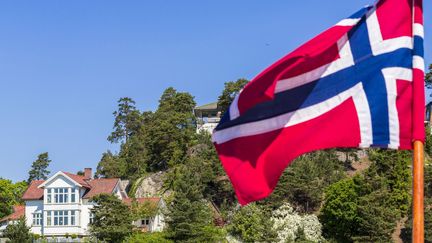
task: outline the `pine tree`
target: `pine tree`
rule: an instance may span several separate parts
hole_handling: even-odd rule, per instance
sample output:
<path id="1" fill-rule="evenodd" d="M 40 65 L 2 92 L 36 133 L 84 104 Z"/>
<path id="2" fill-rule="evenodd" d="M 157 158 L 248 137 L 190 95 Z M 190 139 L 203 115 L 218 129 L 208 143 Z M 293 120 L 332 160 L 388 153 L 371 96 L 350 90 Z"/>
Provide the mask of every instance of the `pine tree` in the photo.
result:
<path id="1" fill-rule="evenodd" d="M 8 238 L 10 243 L 28 243 L 32 242 L 32 238 L 30 232 L 30 227 L 27 227 L 25 217 L 21 217 L 16 223 L 10 224 L 7 226 L 3 233 L 2 237 L 7 238 Z"/>
<path id="2" fill-rule="evenodd" d="M 34 180 L 46 180 L 48 175 L 51 172 L 47 169 L 51 161 L 48 156 L 48 152 L 46 152 L 39 155 L 36 161 L 34 161 L 29 172 L 29 177 L 27 181 L 29 184 Z"/>
<path id="3" fill-rule="evenodd" d="M 118 110 L 113 113 L 115 117 L 114 126 L 113 125 L 114 130 L 108 138 L 111 143 L 117 143 L 121 142 L 123 143 L 127 142 L 130 137 L 140 129 L 141 123 L 141 116 L 140 112 L 136 109 L 135 105 L 135 101 L 128 97 L 123 97 L 118 100 Z"/>
<path id="4" fill-rule="evenodd" d="M 92 224 L 90 224 L 90 231 L 93 236 L 100 240 L 108 242 L 117 243 L 123 242 L 124 238 L 132 233 L 132 219 L 130 211 L 127 205 L 126 205 L 119 199 L 115 196 L 110 194 L 101 194 L 91 199 L 95 206 L 90 210 L 94 215 L 94 220 Z"/>
<path id="5" fill-rule="evenodd" d="M 203 188 L 200 182 L 200 175 L 188 167 L 184 166 L 184 167 L 179 168 L 177 180 L 174 183 L 174 196 L 173 200 L 168 207 L 167 219 L 168 227 L 167 231 L 170 238 L 171 239 L 176 242 L 214 242 L 221 239 L 223 237 L 223 233 L 213 225 L 213 217 L 207 202 L 203 200 L 202 191 Z"/>

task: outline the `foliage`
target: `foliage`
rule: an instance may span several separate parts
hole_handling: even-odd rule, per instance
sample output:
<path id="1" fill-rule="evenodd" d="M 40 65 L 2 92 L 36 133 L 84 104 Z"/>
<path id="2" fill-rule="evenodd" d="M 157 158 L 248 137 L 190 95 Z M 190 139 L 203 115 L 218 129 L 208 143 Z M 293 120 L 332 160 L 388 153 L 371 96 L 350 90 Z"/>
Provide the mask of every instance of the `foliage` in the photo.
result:
<path id="1" fill-rule="evenodd" d="M 152 217 L 156 216 L 156 215 L 158 211 L 158 205 L 155 203 L 148 200 L 141 203 L 138 203 L 136 199 L 133 199 L 131 207 L 131 214 L 134 220 L 138 220 L 139 219 Z"/>
<path id="2" fill-rule="evenodd" d="M 405 215 L 408 211 L 411 200 L 411 196 L 410 192 L 411 188 L 411 172 L 410 165 L 412 157 L 411 152 L 407 151 L 402 151 L 382 149 L 378 149 L 376 150 L 369 150 L 369 159 L 373 162 L 365 174 L 367 185 L 363 188 L 365 189 L 364 193 L 368 193 L 374 190 L 384 187 L 389 192 L 386 206 L 396 210 L 400 216 Z"/>
<path id="3" fill-rule="evenodd" d="M 117 155 L 112 154 L 111 151 L 106 151 L 108 152 L 103 153 L 102 157 L 100 161 L 97 166 L 97 169 L 95 175 L 96 177 L 115 178 L 124 178 L 126 175 L 127 166 L 125 160 L 121 158 Z"/>
<path id="4" fill-rule="evenodd" d="M 127 239 L 123 242 L 126 243 L 170 243 L 174 242 L 166 238 L 166 234 L 162 232 L 155 232 L 153 233 L 136 233 L 126 238 Z"/>
<path id="5" fill-rule="evenodd" d="M 31 169 L 29 172 L 29 176 L 27 181 L 29 185 L 33 180 L 46 180 L 48 175 L 51 172 L 47 169 L 51 161 L 48 156 L 48 152 L 44 152 L 46 153 L 39 154 L 37 160 L 32 163 Z"/>
<path id="6" fill-rule="evenodd" d="M 273 227 L 274 222 L 271 220 L 269 216 L 265 214 L 263 210 L 261 210 L 259 206 L 255 204 L 250 204 L 240 208 L 234 215 L 232 219 L 231 223 L 228 227 L 228 231 L 231 235 L 240 239 L 245 242 L 274 242 L 277 238 L 277 234 Z"/>
<path id="7" fill-rule="evenodd" d="M 135 101 L 128 97 L 123 97 L 118 100 L 118 110 L 113 113 L 115 117 L 114 126 L 113 125 L 114 130 L 108 138 L 111 143 L 119 143 L 119 142 L 123 143 L 127 142 L 130 137 L 140 128 L 141 123 L 141 119 L 140 112 L 136 109 L 135 105 Z"/>
<path id="8" fill-rule="evenodd" d="M 2 218 L 12 213 L 12 209 L 14 205 L 22 204 L 23 203 L 21 199 L 22 196 L 27 187 L 27 183 L 23 181 L 24 182 L 18 182 L 14 184 L 11 180 L 1 179 L 0 180 L 0 218 Z"/>
<path id="9" fill-rule="evenodd" d="M 148 133 L 144 138 L 145 143 L 148 150 L 149 171 L 164 170 L 175 167 L 174 166 L 185 162 L 188 149 L 192 142 L 195 135 L 196 126 L 195 123 L 195 118 L 192 111 L 196 104 L 192 96 L 188 93 L 177 92 L 174 88 L 168 88 L 163 93 L 159 101 L 159 106 L 157 110 L 154 114 L 146 129 Z"/>
<path id="10" fill-rule="evenodd" d="M 426 74 L 425 78 L 425 82 L 427 86 L 427 87 L 431 87 L 432 83 L 432 64 L 429 65 L 429 70 Z"/>
<path id="11" fill-rule="evenodd" d="M 321 209 L 320 220 L 323 225 L 323 230 L 324 234 L 337 240 L 345 242 L 350 241 L 352 236 L 356 234 L 359 223 L 357 214 L 358 202 L 358 191 L 359 189 L 352 178 L 342 180 L 333 184 L 326 190 L 325 203 Z"/>
<path id="12" fill-rule="evenodd" d="M 432 157 L 432 134 L 431 127 L 427 124 L 425 124 L 425 143 L 424 147 L 426 155 L 429 155 L 427 156 Z"/>
<path id="13" fill-rule="evenodd" d="M 424 175 L 425 203 L 425 212 L 424 216 L 425 222 L 424 221 L 425 238 L 425 242 L 432 243 L 432 165 L 428 164 L 425 167 Z M 412 224 L 412 210 L 409 210 L 408 216 L 408 220 L 405 224 L 405 228 L 402 232 L 402 237 L 405 242 L 411 242 Z"/>
<path id="14" fill-rule="evenodd" d="M 26 221 L 24 217 L 22 217 L 15 223 L 9 224 L 3 232 L 3 237 L 8 238 L 10 243 L 30 243 L 32 240 L 32 236 L 30 232 L 30 227 L 26 227 Z"/>
<path id="15" fill-rule="evenodd" d="M 200 182 L 203 186 L 203 190 L 202 190 L 204 198 L 214 203 L 219 207 L 224 206 L 233 206 L 236 202 L 234 191 L 230 182 L 224 170 L 213 145 L 210 139 L 210 135 L 206 133 L 201 133 L 196 135 L 196 144 L 190 148 L 188 152 L 189 160 L 188 166 L 193 170 L 198 171 Z"/>
<path id="16" fill-rule="evenodd" d="M 322 201 L 325 188 L 329 185 L 344 178 L 344 168 L 342 164 L 338 159 L 334 150 L 329 150 L 325 151 L 318 151 L 304 155 L 295 160 L 285 171 L 279 180 L 278 184 L 271 196 L 262 202 L 273 210 L 281 206 L 284 202 L 288 202 L 294 206 L 298 211 L 305 212 L 312 212 L 318 210 Z"/>
<path id="17" fill-rule="evenodd" d="M 90 231 L 92 235 L 100 240 L 110 242 L 122 242 L 124 238 L 132 233 L 132 219 L 129 208 L 119 199 L 115 196 L 110 194 L 101 194 L 92 198 L 92 202 L 96 204 L 91 210 L 94 215 L 94 220 L 90 227 Z"/>
<path id="18" fill-rule="evenodd" d="M 213 220 L 212 213 L 207 203 L 203 199 L 202 192 L 203 186 L 199 183 L 200 177 L 196 170 L 192 170 L 189 166 L 186 165 L 179 168 L 178 177 L 174 183 L 174 196 L 173 200 L 168 206 L 168 212 L 166 221 L 168 225 L 167 231 L 169 238 L 176 242 L 214 242 L 215 238 L 219 239 L 223 238 L 224 233 L 213 225 Z"/>
<path id="19" fill-rule="evenodd" d="M 323 225 L 323 230 L 326 236 L 339 241 L 361 241 L 376 242 L 389 241 L 391 238 L 391 234 L 398 220 L 406 214 L 410 204 L 410 173 L 409 162 L 411 157 L 409 152 L 377 149 L 369 151 L 369 158 L 373 164 L 366 170 L 364 174 L 339 182 L 330 186 L 326 193 L 325 202 L 321 211 L 320 219 Z"/>
<path id="20" fill-rule="evenodd" d="M 394 208 L 382 206 L 388 204 L 386 203 L 391 197 L 388 191 L 381 189 L 359 198 L 357 210 L 358 222 L 357 234 L 352 239 L 357 242 L 385 242 L 389 241 L 396 225 L 396 221 L 400 215 L 398 213 Z"/>
<path id="21" fill-rule="evenodd" d="M 292 206 L 285 202 L 279 209 L 273 211 L 271 219 L 274 223 L 273 229 L 277 232 L 279 242 L 295 241 L 297 242 L 301 240 L 306 241 L 318 242 L 323 240 L 323 237 L 321 235 L 322 230 L 322 226 L 318 219 L 316 215 L 311 214 L 301 215 L 296 212 Z"/>
<path id="22" fill-rule="evenodd" d="M 227 109 L 234 99 L 235 97 L 240 91 L 249 81 L 246 79 L 241 78 L 236 81 L 230 81 L 225 83 L 223 92 L 222 93 L 218 98 L 218 106 L 221 110 L 222 114 L 224 114 Z"/>

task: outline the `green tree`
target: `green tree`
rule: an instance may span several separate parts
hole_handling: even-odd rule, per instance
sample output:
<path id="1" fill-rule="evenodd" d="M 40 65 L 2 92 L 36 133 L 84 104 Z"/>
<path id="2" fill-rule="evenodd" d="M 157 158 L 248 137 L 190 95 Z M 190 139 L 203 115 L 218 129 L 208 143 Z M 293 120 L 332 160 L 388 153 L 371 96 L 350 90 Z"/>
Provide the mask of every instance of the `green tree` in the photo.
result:
<path id="1" fill-rule="evenodd" d="M 424 183 L 425 195 L 424 193 L 425 201 L 425 210 L 424 215 L 425 223 L 424 221 L 425 237 L 425 242 L 432 243 L 432 164 L 426 164 L 424 174 Z M 402 232 L 402 237 L 405 242 L 411 242 L 412 226 L 412 209 L 410 208 L 408 216 L 408 220 L 405 224 L 405 228 Z"/>
<path id="2" fill-rule="evenodd" d="M 96 177 L 113 178 L 125 178 L 126 176 L 126 170 L 127 166 L 125 161 L 123 158 L 119 158 L 119 156 L 112 154 L 111 151 L 106 151 L 108 152 L 103 153 L 100 161 L 97 166 L 97 169 L 95 175 Z"/>
<path id="3" fill-rule="evenodd" d="M 135 101 L 128 97 L 123 97 L 118 100 L 118 110 L 113 113 L 115 117 L 114 126 L 113 125 L 114 130 L 108 138 L 108 140 L 112 143 L 127 142 L 130 137 L 140 128 L 141 124 L 141 119 L 140 112 L 136 109 L 135 105 Z"/>
<path id="4" fill-rule="evenodd" d="M 250 204 L 246 206 L 239 209 L 234 215 L 228 228 L 228 232 L 235 237 L 240 239 L 245 242 L 272 242 L 276 241 L 277 237 L 277 233 L 273 229 L 273 223 L 268 215 L 266 215 L 260 207 L 255 204 Z"/>
<path id="5" fill-rule="evenodd" d="M 101 194 L 92 198 L 92 202 L 96 204 L 91 210 L 94 216 L 94 220 L 92 224 L 90 224 L 90 231 L 92 235 L 98 239 L 103 241 L 116 243 L 117 242 L 121 242 L 128 236 L 132 233 L 132 217 L 129 208 L 119 199 L 115 196 L 110 194 Z"/>
<path id="6" fill-rule="evenodd" d="M 331 184 L 344 178 L 345 177 L 343 164 L 339 161 L 334 150 L 326 150 L 324 151 L 318 151 L 304 155 L 295 160 L 284 172 L 279 180 L 278 184 L 271 196 L 259 203 L 268 206 L 270 211 L 280 207 L 284 202 L 288 202 L 301 212 L 313 212 L 319 209 L 324 197 L 324 189 Z"/>
<path id="7" fill-rule="evenodd" d="M 223 168 L 216 151 L 211 141 L 210 135 L 207 133 L 201 133 L 197 135 L 196 145 L 190 147 L 188 152 L 189 158 L 192 162 L 188 164 L 200 174 L 200 182 L 203 186 L 203 194 L 204 198 L 214 203 L 219 207 L 229 207 L 234 206 L 237 202 L 233 188 Z"/>
<path id="8" fill-rule="evenodd" d="M 26 227 L 26 221 L 24 217 L 21 217 L 16 223 L 10 224 L 7 226 L 3 233 L 3 237 L 8 238 L 10 243 L 28 243 L 32 242 L 32 237 L 30 231 L 30 227 Z"/>
<path id="9" fill-rule="evenodd" d="M 425 78 L 425 82 L 428 88 L 429 87 L 432 85 L 432 64 L 429 65 L 429 70 L 426 74 Z"/>
<path id="10" fill-rule="evenodd" d="M 0 218 L 2 218 L 12 213 L 13 206 L 16 205 L 21 204 L 23 203 L 21 199 L 22 196 L 27 187 L 27 183 L 25 182 L 12 183 L 12 181 L 4 179 L 0 179 Z"/>
<path id="11" fill-rule="evenodd" d="M 162 232 L 156 232 L 154 233 L 136 233 L 127 238 L 124 242 L 125 243 L 172 243 L 174 242 L 166 238 L 166 234 Z"/>
<path id="12" fill-rule="evenodd" d="M 230 81 L 225 83 L 223 93 L 219 96 L 218 101 L 218 106 L 221 110 L 222 114 L 224 114 L 227 109 L 234 99 L 235 97 L 240 91 L 249 81 L 246 79 L 241 78 L 236 81 Z"/>
<path id="13" fill-rule="evenodd" d="M 222 239 L 224 235 L 222 230 L 217 228 L 213 224 L 213 220 L 212 213 L 208 205 L 204 200 L 202 194 L 203 187 L 200 182 L 200 174 L 196 171 L 192 170 L 190 166 L 186 165 L 184 166 L 179 166 L 178 171 L 177 178 L 174 183 L 174 196 L 173 200 L 168 206 L 168 210 L 166 222 L 168 223 L 167 231 L 169 238 L 176 242 L 216 242 Z"/>
<path id="14" fill-rule="evenodd" d="M 405 151 L 400 151 L 376 149 L 369 151 L 369 158 L 373 164 L 362 174 L 346 180 L 341 181 L 330 186 L 326 193 L 325 202 L 322 208 L 320 217 L 323 227 L 324 234 L 328 237 L 333 238 L 339 241 L 369 241 L 374 242 L 391 241 L 391 235 L 398 220 L 405 216 L 409 208 L 410 202 L 410 172 L 409 163 L 411 156 L 409 152 Z"/>
<path id="15" fill-rule="evenodd" d="M 164 91 L 159 101 L 159 107 L 152 117 L 151 121 L 146 128 L 147 132 L 143 138 L 147 150 L 147 161 L 149 161 L 149 171 L 166 170 L 175 166 L 175 165 L 185 163 L 188 149 L 194 139 L 196 132 L 195 118 L 192 111 L 196 104 L 192 96 L 188 93 L 178 92 L 173 88 L 170 87 Z"/>
<path id="16" fill-rule="evenodd" d="M 356 242 L 391 242 L 391 236 L 396 226 L 396 221 L 400 215 L 399 215 L 397 211 L 390 207 L 385 206 L 386 202 L 391 198 L 388 191 L 384 189 L 380 189 L 372 192 L 372 193 L 359 198 L 358 203 L 358 210 L 357 214 L 358 218 L 358 223 L 357 234 L 351 238 Z"/>
<path id="17" fill-rule="evenodd" d="M 410 206 L 411 198 L 411 171 L 410 166 L 412 155 L 410 151 L 403 151 L 383 149 L 376 149 L 368 151 L 369 159 L 373 162 L 367 171 L 366 169 L 365 176 L 369 186 L 364 186 L 363 189 L 366 190 L 363 194 L 369 193 L 382 187 L 385 187 L 389 192 L 386 206 L 396 210 L 401 217 L 407 213 Z"/>
<path id="18" fill-rule="evenodd" d="M 359 197 L 358 192 L 359 188 L 351 177 L 348 179 L 342 180 L 333 184 L 326 190 L 325 203 L 320 213 L 320 220 L 323 225 L 323 232 L 326 237 L 335 239 L 341 242 L 347 242 L 351 241 L 352 236 L 356 235 L 359 226 L 358 209 L 358 205 Z"/>
<path id="19" fill-rule="evenodd" d="M 426 155 L 430 157 L 432 157 L 432 134 L 431 127 L 427 124 L 425 124 L 425 143 L 424 147 Z"/>
<path id="20" fill-rule="evenodd" d="M 51 161 L 48 156 L 48 152 L 44 152 L 46 153 L 39 154 L 37 160 L 32 163 L 31 169 L 29 172 L 29 176 L 27 181 L 29 184 L 34 180 L 46 180 L 48 175 L 51 172 L 47 169 Z"/>

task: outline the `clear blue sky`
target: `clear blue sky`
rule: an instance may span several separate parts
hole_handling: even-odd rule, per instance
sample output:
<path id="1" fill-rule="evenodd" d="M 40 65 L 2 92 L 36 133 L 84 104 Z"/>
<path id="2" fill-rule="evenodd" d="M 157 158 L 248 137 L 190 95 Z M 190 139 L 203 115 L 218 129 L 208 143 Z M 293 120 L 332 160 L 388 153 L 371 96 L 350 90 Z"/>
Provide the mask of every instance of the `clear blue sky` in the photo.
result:
<path id="1" fill-rule="evenodd" d="M 0 177 L 16 180 L 26 179 L 28 170 L 38 154 L 47 151 L 53 161 L 50 168 L 53 173 L 59 170 L 75 172 L 85 167 L 96 167 L 102 153 L 108 149 L 116 151 L 118 146 L 109 144 L 106 139 L 112 129 L 113 119 L 112 113 L 116 108 L 116 101 L 123 96 L 133 97 L 141 110 L 155 110 L 161 91 L 170 86 L 192 93 L 199 104 L 215 101 L 223 87 L 224 82 L 242 77 L 252 78 L 267 66 L 305 41 L 374 0 L 336 0 L 328 1 L 316 0 L 294 1 L 281 0 L 267 1 L 256 0 L 182 1 L 114 1 L 102 0 L 86 1 L 82 0 L 66 1 L 49 0 L 41 1 L 14 1 L 0 1 Z M 426 34 L 432 33 L 432 3 L 425 0 Z M 426 41 L 426 63 L 432 62 L 431 45 Z"/>

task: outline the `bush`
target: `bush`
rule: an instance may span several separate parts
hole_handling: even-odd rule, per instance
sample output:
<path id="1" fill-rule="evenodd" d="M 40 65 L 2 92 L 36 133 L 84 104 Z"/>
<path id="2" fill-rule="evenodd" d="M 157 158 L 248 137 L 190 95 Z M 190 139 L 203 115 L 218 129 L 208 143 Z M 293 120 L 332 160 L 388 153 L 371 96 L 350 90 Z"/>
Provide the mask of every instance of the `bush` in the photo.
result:
<path id="1" fill-rule="evenodd" d="M 253 204 L 249 204 L 248 206 L 243 207 L 233 215 L 232 221 L 228 228 L 228 232 L 233 236 L 240 239 L 245 242 L 273 242 L 277 239 L 277 235 L 273 228 L 273 222 L 268 216 L 264 214 L 264 211 L 260 209 L 257 205 Z"/>
<path id="2" fill-rule="evenodd" d="M 125 239 L 124 243 L 170 243 L 174 242 L 168 239 L 167 240 L 165 233 L 161 232 L 157 232 L 153 233 L 136 233 Z"/>
<path id="3" fill-rule="evenodd" d="M 296 212 L 290 204 L 286 203 L 278 209 L 273 212 L 271 218 L 274 223 L 273 229 L 277 232 L 279 241 L 284 242 L 297 241 L 298 239 L 302 239 L 306 241 L 318 242 L 323 240 L 323 237 L 321 236 L 322 230 L 322 226 L 318 219 L 316 215 L 301 215 Z"/>

